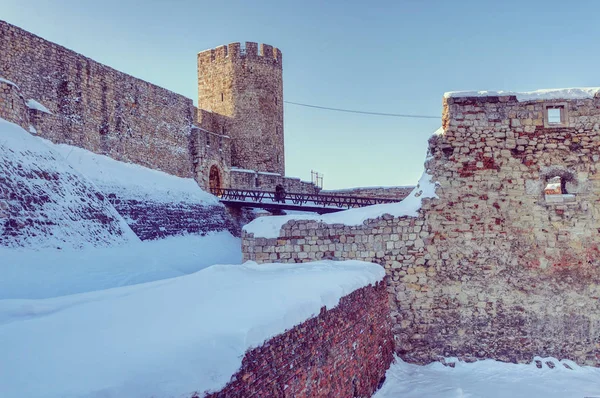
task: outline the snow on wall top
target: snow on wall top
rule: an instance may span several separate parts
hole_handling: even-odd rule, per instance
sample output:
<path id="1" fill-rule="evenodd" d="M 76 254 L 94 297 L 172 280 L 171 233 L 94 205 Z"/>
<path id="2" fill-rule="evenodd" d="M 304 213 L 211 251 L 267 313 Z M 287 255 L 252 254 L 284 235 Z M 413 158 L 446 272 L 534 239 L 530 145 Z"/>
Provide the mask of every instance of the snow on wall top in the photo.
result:
<path id="1" fill-rule="evenodd" d="M 375 205 L 322 215 L 315 215 L 309 214 L 266 217 L 261 217 L 256 219 L 244 226 L 243 231 L 254 234 L 254 237 L 273 238 L 279 237 L 280 231 L 284 224 L 291 220 L 312 220 L 329 224 L 360 225 L 365 221 L 369 219 L 374 219 L 385 214 L 389 214 L 396 217 L 406 216 L 413 217 L 418 217 L 418 212 L 421 207 L 422 199 L 427 198 L 438 198 L 435 192 L 437 183 L 431 181 L 432 176 L 424 172 L 420 179 L 418 184 L 407 197 L 400 202 Z"/>
<path id="2" fill-rule="evenodd" d="M 26 106 L 30 109 L 32 109 L 40 111 L 45 113 L 52 114 L 45 106 L 38 102 L 32 99 L 30 99 L 26 102 Z"/>
<path id="3" fill-rule="evenodd" d="M 323 305 L 330 309 L 339 303 L 340 298 L 358 289 L 382 280 L 386 274 L 382 266 L 357 261 L 335 262 L 324 261 L 307 264 L 258 264 L 250 262 L 240 265 L 216 265 L 187 276 L 138 285 L 44 300 L 0 300 L 0 397 L 39 397 L 56 398 L 89 396 L 116 397 L 171 397 L 190 396 L 194 391 L 221 390 L 240 367 L 244 353 L 249 349 L 260 345 L 266 340 L 318 314 Z"/>
<path id="4" fill-rule="evenodd" d="M 500 91 L 456 91 L 444 93 L 444 98 L 479 97 L 496 96 L 516 96 L 518 101 L 547 100 L 563 99 L 567 100 L 574 99 L 583 99 L 594 98 L 600 91 L 600 87 L 590 87 L 586 88 L 573 88 L 551 89 L 542 89 L 534 91 L 524 92 Z"/>
<path id="5" fill-rule="evenodd" d="M 0 246 L 17 247 L 22 246 L 38 248 L 50 247 L 57 248 L 103 246 L 130 241 L 139 241 L 122 218 L 92 183 L 63 161 L 62 156 L 44 144 L 40 139 L 33 136 L 17 125 L 0 118 Z"/>
<path id="6" fill-rule="evenodd" d="M 61 154 L 69 164 L 96 184 L 101 190 L 107 194 L 111 193 L 118 194 L 121 199 L 152 201 L 160 203 L 186 202 L 191 203 L 202 203 L 208 205 L 221 205 L 216 197 L 202 190 L 193 179 L 179 177 L 160 171 L 151 169 L 140 165 L 118 161 L 106 156 L 97 154 L 81 148 L 64 144 L 55 144 L 45 139 L 46 144 Z"/>
<path id="7" fill-rule="evenodd" d="M 18 88 L 18 86 L 13 82 L 8 80 L 1 77 L 0 78 L 0 82 L 2 83 L 6 83 L 15 87 Z"/>

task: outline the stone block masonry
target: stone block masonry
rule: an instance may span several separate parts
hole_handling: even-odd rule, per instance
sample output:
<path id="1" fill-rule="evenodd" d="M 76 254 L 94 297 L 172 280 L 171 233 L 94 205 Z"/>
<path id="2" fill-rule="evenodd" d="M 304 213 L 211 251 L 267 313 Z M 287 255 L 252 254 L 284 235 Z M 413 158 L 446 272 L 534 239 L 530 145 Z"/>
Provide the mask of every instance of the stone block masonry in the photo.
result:
<path id="1" fill-rule="evenodd" d="M 234 43 L 198 53 L 198 107 L 211 112 L 200 112 L 200 126 L 204 128 L 211 126 L 213 130 L 231 136 L 231 156 L 232 166 L 262 172 L 272 172 L 285 176 L 283 117 L 283 95 L 282 58 L 281 51 L 269 45 L 247 42 L 244 49 L 240 43 Z"/>
<path id="2" fill-rule="evenodd" d="M 0 20 L 0 76 L 17 84 L 25 100 L 34 99 L 49 109 L 53 113 L 41 115 L 34 123 L 40 135 L 55 142 L 75 145 L 123 161 L 135 163 L 182 177 L 193 177 L 192 156 L 190 150 L 190 133 L 196 111 L 192 100 L 113 69 Z"/>
<path id="3" fill-rule="evenodd" d="M 266 239 L 247 234 L 243 237 L 244 258 L 259 261 L 304 262 L 322 258 L 363 260 L 380 263 L 388 273 L 391 312 L 397 353 L 406 360 L 423 364 L 449 355 L 467 359 L 490 358 L 514 362 L 528 362 L 535 355 L 572 359 L 581 364 L 600 366 L 600 194 L 598 162 L 600 158 L 600 97 L 589 97 L 518 101 L 516 95 L 450 96 L 444 99 L 443 132 L 430 138 L 426 170 L 438 184 L 437 199 L 424 199 L 419 218 L 383 216 L 355 226 L 298 220 L 285 223 L 277 239 Z M 558 195 L 545 195 L 547 182 L 560 178 L 566 191 Z M 554 120 L 547 109 L 558 109 Z"/>
<path id="4" fill-rule="evenodd" d="M 19 92 L 18 88 L 14 83 L 0 78 L 0 118 L 10 121 L 17 124 L 27 130 L 29 127 L 29 120 L 26 108 L 25 103 Z"/>
<path id="5" fill-rule="evenodd" d="M 393 346 L 385 281 L 374 286 L 370 285 L 357 290 L 341 299 L 339 305 L 332 309 L 323 307 L 320 314 L 269 340 L 262 345 L 247 352 L 243 359 L 241 368 L 223 390 L 207 395 L 212 398 L 227 397 L 370 397 L 383 382 L 386 370 L 392 362 Z M 197 398 L 205 395 L 199 393 L 193 396 Z"/>

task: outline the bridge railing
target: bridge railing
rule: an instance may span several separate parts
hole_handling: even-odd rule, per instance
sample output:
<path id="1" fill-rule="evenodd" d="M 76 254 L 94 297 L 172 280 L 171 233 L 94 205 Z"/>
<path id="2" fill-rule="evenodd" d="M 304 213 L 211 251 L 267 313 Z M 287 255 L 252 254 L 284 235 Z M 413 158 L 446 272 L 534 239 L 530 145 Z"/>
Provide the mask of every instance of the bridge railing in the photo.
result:
<path id="1" fill-rule="evenodd" d="M 244 202 L 267 203 L 291 203 L 298 206 L 307 205 L 305 206 L 319 207 L 348 208 L 363 207 L 378 204 L 398 202 L 400 200 L 385 198 L 359 197 L 351 196 L 327 195 L 287 192 L 283 195 L 270 191 L 231 189 L 213 188 L 210 192 L 219 197 L 221 201 Z"/>

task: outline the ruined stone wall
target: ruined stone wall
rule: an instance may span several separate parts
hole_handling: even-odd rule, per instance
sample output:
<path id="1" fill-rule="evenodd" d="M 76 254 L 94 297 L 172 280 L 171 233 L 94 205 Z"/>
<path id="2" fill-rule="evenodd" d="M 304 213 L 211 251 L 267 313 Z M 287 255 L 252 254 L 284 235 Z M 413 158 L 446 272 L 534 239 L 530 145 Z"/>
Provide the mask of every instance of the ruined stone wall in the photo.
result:
<path id="1" fill-rule="evenodd" d="M 261 43 L 260 50 L 257 43 L 247 42 L 242 50 L 240 43 L 234 43 L 198 53 L 198 88 L 199 94 L 198 107 L 222 116 L 219 120 L 213 118 L 209 123 L 218 123 L 215 131 L 231 136 L 232 166 L 264 172 L 274 172 L 285 176 L 284 153 L 282 57 L 280 50 Z M 200 119 L 208 117 L 207 113 L 200 113 Z"/>
<path id="2" fill-rule="evenodd" d="M 241 369 L 232 377 L 232 381 L 222 390 L 208 395 L 208 397 L 335 397 L 370 397 L 383 383 L 386 371 L 392 361 L 393 348 L 388 309 L 385 282 L 381 282 L 374 286 L 366 286 L 342 298 L 336 308 L 328 309 L 323 307 L 319 315 L 269 340 L 262 345 L 247 352 L 242 361 Z M 193 397 L 204 396 L 200 392 Z"/>
<path id="3" fill-rule="evenodd" d="M 243 243 L 244 257 L 260 261 L 302 262 L 320 258 L 357 259 L 383 264 L 389 276 L 390 301 L 397 353 L 407 360 L 423 363 L 445 356 L 458 356 L 466 359 L 491 358 L 507 361 L 530 361 L 534 355 L 568 358 L 583 364 L 600 366 L 600 263 L 598 234 L 600 230 L 600 179 L 597 168 L 600 142 L 600 98 L 545 102 L 541 101 L 518 102 L 515 96 L 448 98 L 444 100 L 444 133 L 430 140 L 430 157 L 426 163 L 427 170 L 439 184 L 436 192 L 439 199 L 425 199 L 418 218 L 383 216 L 359 226 L 328 225 L 307 221 L 291 221 L 285 224 L 277 239 L 262 239 L 246 233 Z M 568 194 L 545 196 L 546 182 L 556 176 L 563 177 Z M 565 124 L 548 125 L 547 106 L 565 106 Z"/>
<path id="4" fill-rule="evenodd" d="M 325 195 L 339 195 L 346 196 L 365 197 L 382 198 L 402 200 L 413 190 L 414 186 L 400 186 L 398 187 L 363 187 L 333 190 L 324 190 L 320 192 Z"/>
<path id="5" fill-rule="evenodd" d="M 25 100 L 34 99 L 49 109 L 52 114 L 41 115 L 35 120 L 34 126 L 40 135 L 55 142 L 74 145 L 120 160 L 135 163 L 182 177 L 191 177 L 193 172 L 190 148 L 190 131 L 195 112 L 192 100 L 113 69 L 0 20 L 0 77 L 13 82 L 18 85 Z"/>

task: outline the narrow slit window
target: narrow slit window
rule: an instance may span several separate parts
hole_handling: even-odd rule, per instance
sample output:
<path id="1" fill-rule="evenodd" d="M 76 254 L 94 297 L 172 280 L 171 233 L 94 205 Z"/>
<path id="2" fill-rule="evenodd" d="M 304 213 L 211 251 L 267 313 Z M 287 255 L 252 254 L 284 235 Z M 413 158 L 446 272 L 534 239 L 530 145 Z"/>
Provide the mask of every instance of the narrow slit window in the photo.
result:
<path id="1" fill-rule="evenodd" d="M 221 100 L 223 103 L 224 99 L 224 95 L 225 94 L 221 93 Z"/>

